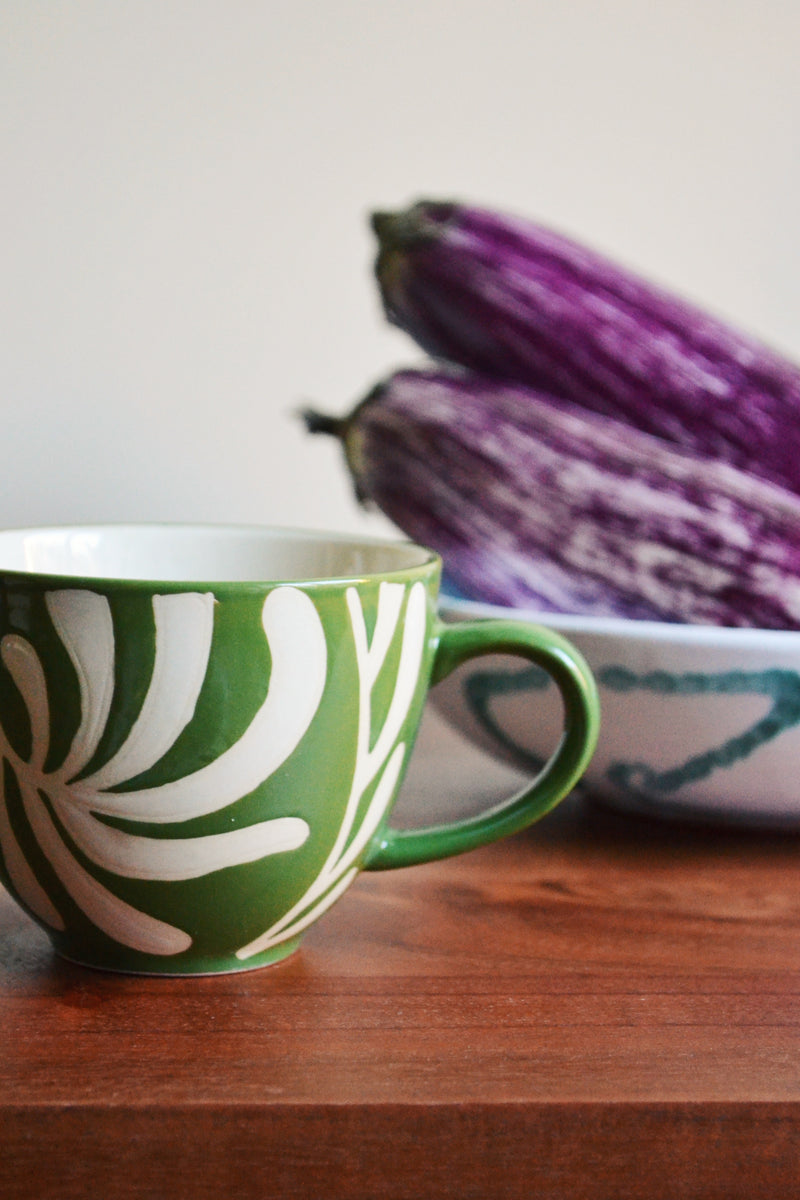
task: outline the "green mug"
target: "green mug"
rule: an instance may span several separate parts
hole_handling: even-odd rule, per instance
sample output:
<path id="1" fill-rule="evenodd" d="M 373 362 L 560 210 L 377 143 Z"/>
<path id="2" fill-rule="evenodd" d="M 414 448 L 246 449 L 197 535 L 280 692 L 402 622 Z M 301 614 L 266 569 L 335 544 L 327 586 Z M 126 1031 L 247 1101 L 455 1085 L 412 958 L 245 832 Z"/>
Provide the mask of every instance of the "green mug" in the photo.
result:
<path id="1" fill-rule="evenodd" d="M 0 531 L 0 881 L 48 934 L 58 954 L 82 964 L 125 972 L 186 975 L 243 970 L 279 960 L 297 948 L 304 930 L 340 897 L 360 871 L 399 867 L 458 854 L 519 831 L 549 810 L 572 788 L 588 764 L 598 736 L 598 702 L 594 681 L 581 655 L 555 633 L 516 622 L 489 621 L 445 626 L 435 616 L 441 563 L 436 554 L 408 543 L 245 527 L 144 525 Z M 565 714 L 564 736 L 544 771 L 520 794 L 478 816 L 424 829 L 400 830 L 388 824 L 430 686 L 468 658 L 490 653 L 513 653 L 546 669 L 561 690 Z"/>

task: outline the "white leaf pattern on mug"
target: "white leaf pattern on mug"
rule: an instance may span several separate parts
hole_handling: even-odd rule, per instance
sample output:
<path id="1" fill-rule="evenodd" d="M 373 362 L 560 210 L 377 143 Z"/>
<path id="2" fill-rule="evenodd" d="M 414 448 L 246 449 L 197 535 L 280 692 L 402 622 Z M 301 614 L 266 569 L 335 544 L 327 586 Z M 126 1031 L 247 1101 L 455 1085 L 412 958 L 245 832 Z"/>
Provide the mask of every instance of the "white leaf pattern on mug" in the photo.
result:
<path id="1" fill-rule="evenodd" d="M 101 741 L 113 700 L 115 649 L 112 616 L 106 599 L 90 591 L 67 589 L 49 593 L 45 599 L 53 625 L 75 669 L 80 689 L 81 717 L 72 745 L 60 767 L 47 772 L 45 764 L 50 747 L 50 719 L 45 672 L 33 646 L 19 635 L 7 635 L 0 645 L 1 657 L 25 704 L 31 725 L 31 750 L 27 760 L 20 757 L 0 728 L 0 752 L 9 766 L 0 765 L 0 848 L 12 883 L 25 905 L 50 927 L 63 930 L 65 922 L 26 859 L 10 819 L 5 774 L 9 767 L 17 780 L 23 811 L 38 845 L 71 898 L 97 926 L 121 944 L 154 955 L 172 955 L 187 949 L 193 941 L 186 932 L 144 913 L 111 892 L 78 861 L 53 816 L 81 852 L 100 867 L 127 878 L 167 880 L 189 879 L 300 847 L 311 832 L 305 820 L 293 817 L 277 818 L 219 834 L 191 837 L 150 838 L 108 825 L 97 814 L 150 823 L 180 822 L 219 810 L 251 792 L 290 756 L 307 730 L 322 698 L 327 668 L 327 648 L 321 620 L 310 597 L 296 587 L 274 588 L 263 605 L 262 623 L 273 661 L 266 698 L 242 736 L 215 760 L 191 774 L 158 786 L 118 793 L 107 790 L 156 765 L 192 719 L 208 665 L 213 627 L 214 594 L 182 593 L 153 597 L 156 652 L 147 694 L 124 743 L 107 762 L 83 780 L 74 778 L 87 766 Z"/>
<path id="2" fill-rule="evenodd" d="M 382 726 L 373 740 L 372 717 L 372 691 L 400 623 L 405 589 L 403 584 L 382 582 L 379 591 L 377 616 L 371 642 L 368 638 L 360 596 L 355 588 L 348 588 L 347 601 L 355 647 L 359 679 L 357 744 L 352 784 L 338 836 L 319 874 L 300 900 L 262 935 L 237 951 L 237 958 L 245 960 L 304 931 L 343 893 L 358 871 L 359 858 L 378 829 L 399 777 L 405 754 L 405 742 L 396 742 L 412 703 L 419 676 L 426 630 L 426 593 L 423 583 L 415 583 L 408 593 L 395 688 Z M 367 789 L 380 773 L 369 807 L 357 827 L 358 812 Z"/>

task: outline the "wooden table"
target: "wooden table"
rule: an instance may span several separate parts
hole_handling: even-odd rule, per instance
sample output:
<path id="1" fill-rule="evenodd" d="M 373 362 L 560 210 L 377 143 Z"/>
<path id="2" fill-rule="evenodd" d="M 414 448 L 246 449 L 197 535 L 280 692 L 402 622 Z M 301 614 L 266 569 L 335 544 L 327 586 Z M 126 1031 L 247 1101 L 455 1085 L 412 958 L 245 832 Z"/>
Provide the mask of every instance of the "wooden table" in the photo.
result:
<path id="1" fill-rule="evenodd" d="M 3 1200 L 154 1197 L 160 1200 L 326 1199 L 493 1200 L 714 1198 L 788 1200 L 800 1192 L 800 837 L 683 830 L 612 815 L 572 798 L 531 832 L 457 860 L 361 878 L 290 960 L 264 971 L 196 980 L 117 977 L 70 966 L 53 958 L 45 937 L 0 895 L 0 1194 Z M 518 777 L 461 745 L 430 715 L 397 813 L 406 823 L 443 815 L 459 779 L 467 810 L 505 793 Z"/>

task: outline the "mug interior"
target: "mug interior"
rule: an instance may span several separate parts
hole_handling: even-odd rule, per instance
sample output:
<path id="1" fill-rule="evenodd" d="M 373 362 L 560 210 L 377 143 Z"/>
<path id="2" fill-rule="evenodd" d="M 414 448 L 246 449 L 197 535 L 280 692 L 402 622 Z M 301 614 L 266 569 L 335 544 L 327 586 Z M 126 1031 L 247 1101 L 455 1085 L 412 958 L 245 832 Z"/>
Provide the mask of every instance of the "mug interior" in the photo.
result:
<path id="1" fill-rule="evenodd" d="M 353 538 L 344 535 L 240 526 L 113 525 L 84 527 L 61 527 L 0 531 L 0 572 L 101 579 L 182 582 L 266 582 L 361 578 L 368 575 L 402 572 L 437 561 L 433 552 L 410 543 Z"/>

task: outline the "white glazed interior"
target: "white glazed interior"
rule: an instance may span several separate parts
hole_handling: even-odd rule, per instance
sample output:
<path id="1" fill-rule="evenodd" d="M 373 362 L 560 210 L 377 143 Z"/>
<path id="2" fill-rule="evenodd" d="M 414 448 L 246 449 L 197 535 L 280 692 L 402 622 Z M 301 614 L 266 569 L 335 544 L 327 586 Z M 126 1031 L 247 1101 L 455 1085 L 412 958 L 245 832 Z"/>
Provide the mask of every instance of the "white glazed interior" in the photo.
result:
<path id="1" fill-rule="evenodd" d="M 50 576 L 179 582 L 223 582 L 291 581 L 356 578 L 412 569 L 432 560 L 431 552 L 406 542 L 372 541 L 333 534 L 242 526 L 112 525 L 106 526 L 44 528 L 0 531 L 0 570 Z"/>

